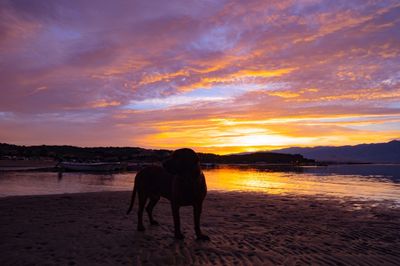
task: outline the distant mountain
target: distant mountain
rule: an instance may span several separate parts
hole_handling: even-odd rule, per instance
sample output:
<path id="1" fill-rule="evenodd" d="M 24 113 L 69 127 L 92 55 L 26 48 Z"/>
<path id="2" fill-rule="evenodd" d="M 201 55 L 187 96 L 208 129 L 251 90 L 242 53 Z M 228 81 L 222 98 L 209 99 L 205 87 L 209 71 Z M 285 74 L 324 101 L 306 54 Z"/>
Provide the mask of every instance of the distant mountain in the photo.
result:
<path id="1" fill-rule="evenodd" d="M 308 148 L 294 147 L 283 149 L 275 150 L 272 152 L 276 152 L 290 154 L 300 154 L 307 158 L 319 161 L 335 162 L 376 163 L 400 163 L 400 141 L 394 140 L 387 143 L 363 144 L 352 146 L 341 146 L 337 147 L 327 146 L 323 146 Z"/>

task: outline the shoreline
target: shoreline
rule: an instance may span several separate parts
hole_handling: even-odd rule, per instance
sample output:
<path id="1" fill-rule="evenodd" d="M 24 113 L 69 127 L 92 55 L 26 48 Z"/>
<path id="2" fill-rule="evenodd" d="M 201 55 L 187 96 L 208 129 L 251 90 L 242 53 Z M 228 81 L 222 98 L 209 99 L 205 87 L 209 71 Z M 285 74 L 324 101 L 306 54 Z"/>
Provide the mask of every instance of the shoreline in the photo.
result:
<path id="1" fill-rule="evenodd" d="M 243 192 L 219 192 L 211 191 L 205 200 L 202 218 L 202 230 L 211 237 L 211 242 L 200 242 L 195 240 L 193 229 L 192 212 L 190 207 L 181 208 L 182 229 L 186 237 L 185 241 L 177 241 L 173 239 L 172 217 L 168 202 L 163 198 L 154 209 L 154 215 L 161 225 L 157 227 L 149 227 L 146 215 L 144 220 L 147 230 L 143 232 L 136 232 L 136 221 L 137 201 L 130 216 L 124 215 L 132 192 L 101 192 L 32 196 L 15 196 L 0 198 L 0 208 L 2 212 L 0 219 L 0 246 L 2 253 L 0 265 L 24 265 L 28 264 L 51 265 L 84 265 L 88 264 L 105 265 L 187 265 L 210 264 L 214 265 L 233 264 L 245 265 L 306 264 L 379 264 L 394 265 L 400 260 L 400 209 L 394 207 L 388 202 L 330 199 L 320 199 L 310 196 L 283 196 Z"/>
<path id="2" fill-rule="evenodd" d="M 266 191 L 233 190 L 213 189 L 208 189 L 208 196 L 215 194 L 219 196 L 223 196 L 226 194 L 230 196 L 235 195 L 239 196 L 244 195 L 258 196 L 260 197 L 287 198 L 290 200 L 298 199 L 303 200 L 328 202 L 347 203 L 349 205 L 355 203 L 361 203 L 366 206 L 371 205 L 378 205 L 390 208 L 400 209 L 400 200 L 388 199 L 372 199 L 368 197 L 346 196 L 340 196 L 324 194 L 320 194 L 312 195 L 289 193 L 275 194 L 271 194 Z M 57 197 L 84 196 L 88 196 L 92 194 L 124 193 L 132 193 L 132 188 L 129 189 L 96 191 L 74 192 L 65 192 L 44 194 L 18 195 L 10 195 L 0 196 L 0 201 L 3 199 L 22 198 Z M 159 200 L 168 202 L 166 199 L 162 198 Z M 137 197 L 135 200 L 135 205 L 137 205 Z"/>
<path id="3" fill-rule="evenodd" d="M 42 171 L 51 172 L 71 172 L 94 173 L 110 173 L 131 172 L 135 172 L 139 170 L 141 166 L 145 166 L 151 164 L 156 164 L 160 163 L 159 161 L 149 162 L 135 162 L 135 163 L 123 161 L 119 162 L 127 165 L 124 170 L 116 170 L 112 171 L 98 170 L 83 171 L 79 170 L 64 170 L 56 165 L 60 164 L 56 161 L 42 160 L 0 160 L 0 172 L 38 172 Z M 366 165 L 372 166 L 374 165 L 378 166 L 387 165 L 400 165 L 400 163 L 385 163 L 363 162 L 333 162 L 317 161 L 314 163 L 302 163 L 298 164 L 294 163 L 270 163 L 264 162 L 260 163 L 215 163 L 217 162 L 209 163 L 202 163 L 204 170 L 210 169 L 227 167 L 240 168 L 270 168 L 274 170 L 280 170 L 285 171 L 298 168 L 321 167 L 337 166 Z M 106 164 L 110 162 L 102 162 Z"/>

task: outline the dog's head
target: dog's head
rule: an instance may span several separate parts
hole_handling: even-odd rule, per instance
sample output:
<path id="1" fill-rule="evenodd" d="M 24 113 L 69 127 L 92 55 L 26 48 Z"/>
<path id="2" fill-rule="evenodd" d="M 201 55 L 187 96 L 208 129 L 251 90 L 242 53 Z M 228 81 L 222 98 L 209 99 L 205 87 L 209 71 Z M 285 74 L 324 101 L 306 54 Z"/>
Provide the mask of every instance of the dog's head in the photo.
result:
<path id="1" fill-rule="evenodd" d="M 186 148 L 175 150 L 167 160 L 163 162 L 163 167 L 169 172 L 176 175 L 195 178 L 201 175 L 201 171 L 200 164 L 198 155 L 192 149 Z"/>

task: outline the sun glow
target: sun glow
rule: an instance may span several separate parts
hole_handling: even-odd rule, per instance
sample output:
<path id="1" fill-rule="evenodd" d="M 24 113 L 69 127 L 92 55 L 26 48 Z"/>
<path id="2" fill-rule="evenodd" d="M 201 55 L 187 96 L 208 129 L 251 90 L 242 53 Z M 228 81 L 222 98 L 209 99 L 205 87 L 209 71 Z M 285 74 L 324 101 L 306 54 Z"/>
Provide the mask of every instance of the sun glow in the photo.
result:
<path id="1" fill-rule="evenodd" d="M 382 141 L 388 141 L 397 137 L 397 131 L 378 131 L 379 127 L 372 132 L 369 127 L 378 125 L 387 121 L 397 121 L 397 116 L 390 115 L 384 116 L 361 116 L 357 118 L 355 115 L 344 116 L 338 115 L 336 116 L 286 117 L 256 120 L 213 118 L 206 120 L 199 120 L 171 121 L 161 122 L 154 127 L 155 132 L 139 139 L 133 138 L 132 142 L 140 142 L 151 148 L 162 148 L 171 149 L 184 146 L 191 147 L 200 152 L 209 152 L 221 154 L 271 150 L 296 146 L 307 146 L 326 145 L 337 146 L 373 142 L 376 132 L 380 134 Z M 364 132 L 361 134 L 351 134 L 355 131 L 356 127 L 358 132 Z"/>
<path id="2" fill-rule="evenodd" d="M 291 145 L 296 144 L 310 144 L 313 140 L 313 138 L 306 138 L 302 137 L 292 138 L 278 135 L 262 134 L 258 133 L 254 134 L 246 134 L 241 136 L 237 136 L 226 138 L 224 144 L 215 145 L 218 147 L 230 146 L 249 147 L 254 147 L 258 146 L 263 147 L 278 146 L 278 147 Z"/>

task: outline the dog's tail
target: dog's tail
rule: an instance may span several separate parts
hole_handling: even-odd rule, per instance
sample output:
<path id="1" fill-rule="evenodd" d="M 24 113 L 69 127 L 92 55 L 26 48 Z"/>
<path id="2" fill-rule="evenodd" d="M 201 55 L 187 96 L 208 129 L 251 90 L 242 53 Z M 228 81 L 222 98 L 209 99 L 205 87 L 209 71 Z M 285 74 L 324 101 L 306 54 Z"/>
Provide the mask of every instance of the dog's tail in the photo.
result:
<path id="1" fill-rule="evenodd" d="M 136 182 L 138 178 L 138 176 L 136 176 L 133 188 L 132 196 L 131 197 L 131 201 L 128 209 L 126 214 L 129 214 L 131 211 L 133 207 L 136 194 L 137 186 L 137 182 Z"/>

